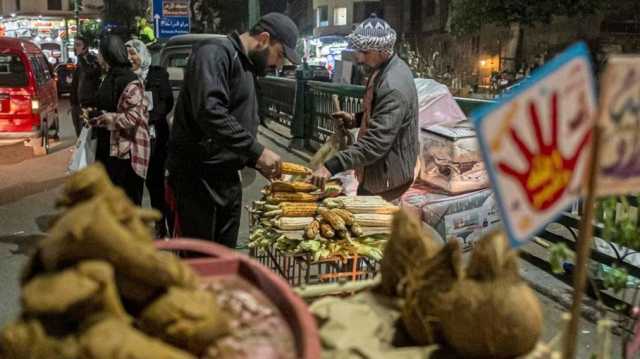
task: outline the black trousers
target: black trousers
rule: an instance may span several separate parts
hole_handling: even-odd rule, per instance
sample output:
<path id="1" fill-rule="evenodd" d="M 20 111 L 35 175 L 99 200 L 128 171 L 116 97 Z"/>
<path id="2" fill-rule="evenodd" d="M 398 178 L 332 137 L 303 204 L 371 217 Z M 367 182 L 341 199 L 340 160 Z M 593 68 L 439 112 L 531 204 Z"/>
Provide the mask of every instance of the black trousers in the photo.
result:
<path id="1" fill-rule="evenodd" d="M 238 171 L 224 171 L 226 172 L 193 174 L 181 173 L 171 173 L 169 179 L 170 186 L 173 190 L 176 201 L 177 211 L 182 237 L 210 240 L 232 249 L 236 247 L 242 208 L 242 187 Z"/>
<path id="2" fill-rule="evenodd" d="M 75 132 L 77 137 L 78 137 L 82 129 L 83 125 L 84 125 L 82 120 L 80 117 L 81 110 L 81 106 L 79 105 L 72 105 L 71 108 L 72 121 L 73 123 Z"/>
<path id="3" fill-rule="evenodd" d="M 142 203 L 144 186 L 144 179 L 136 174 L 131 165 L 131 159 L 119 159 L 115 157 L 109 157 L 106 164 L 106 169 L 109 176 L 114 185 L 121 187 L 134 204 L 141 207 Z"/>
<path id="4" fill-rule="evenodd" d="M 167 155 L 166 146 L 159 144 L 156 140 L 152 140 L 150 161 L 145 182 L 147 188 L 149 192 L 152 209 L 153 208 L 161 212 L 163 216 L 162 220 L 157 225 L 156 230 L 157 234 L 166 235 L 167 228 L 166 223 L 167 211 L 165 201 L 165 164 Z"/>

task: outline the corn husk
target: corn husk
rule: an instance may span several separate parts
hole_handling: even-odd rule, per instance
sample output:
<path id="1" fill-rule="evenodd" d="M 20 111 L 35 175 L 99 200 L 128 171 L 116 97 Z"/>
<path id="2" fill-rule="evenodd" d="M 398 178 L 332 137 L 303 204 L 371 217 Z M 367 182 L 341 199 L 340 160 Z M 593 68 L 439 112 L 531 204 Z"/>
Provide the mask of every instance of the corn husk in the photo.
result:
<path id="1" fill-rule="evenodd" d="M 189 266 L 170 253 L 157 251 L 151 242 L 141 241 L 135 239 L 133 234 L 116 219 L 111 212 L 109 206 L 98 197 L 92 200 L 82 203 L 72 208 L 50 229 L 50 236 L 39 242 L 38 251 L 39 260 L 46 271 L 51 271 L 59 269 L 70 263 L 91 259 L 105 260 L 113 265 L 118 275 L 122 275 L 153 287 L 166 288 L 170 286 L 179 286 L 195 288 L 197 284 L 197 278 Z M 95 216 L 87 216 L 86 213 L 93 213 Z M 126 293 L 121 293 L 127 298 Z"/>
<path id="2" fill-rule="evenodd" d="M 67 337 L 60 339 L 51 337 L 46 334 L 45 330 L 40 322 L 36 320 L 28 320 L 24 321 L 18 321 L 7 326 L 0 332 L 0 357 L 4 359 L 48 359 L 52 358 L 63 359 L 73 359 L 78 358 L 78 344 L 74 337 Z"/>
<path id="3" fill-rule="evenodd" d="M 219 310 L 215 295 L 210 291 L 198 289 L 192 290 L 171 287 L 167 293 L 153 303 L 142 312 L 138 326 L 147 334 L 157 337 L 199 356 L 216 340 L 229 332 L 228 319 Z"/>
<path id="4" fill-rule="evenodd" d="M 100 197 L 104 203 L 108 204 L 113 215 L 133 234 L 135 239 L 151 242 L 152 238 L 152 234 L 150 230 L 150 224 L 161 219 L 161 215 L 158 211 L 150 209 L 144 209 L 136 207 L 122 190 L 113 186 L 104 168 L 101 164 L 98 163 L 72 175 L 65 183 L 61 198 L 57 201 L 56 206 L 63 208 L 70 208 L 78 204 Z"/>
<path id="5" fill-rule="evenodd" d="M 83 359 L 146 359 L 151 358 L 174 359 L 195 359 L 195 356 L 166 344 L 161 341 L 147 336 L 141 332 L 136 330 L 125 323 L 116 319 L 110 318 L 106 318 L 93 325 L 82 334 L 79 339 L 80 346 Z"/>
<path id="6" fill-rule="evenodd" d="M 462 266 L 462 254 L 458 241 L 450 241 L 434 256 L 425 261 L 419 262 L 417 266 L 408 269 L 406 278 L 405 303 L 403 307 L 402 319 L 407 331 L 416 344 L 425 345 L 436 343 L 440 336 L 441 319 L 439 314 L 443 307 L 449 306 L 449 301 L 445 295 L 460 281 L 464 278 L 464 272 Z"/>
<path id="7" fill-rule="evenodd" d="M 325 163 L 329 159 L 334 156 L 340 151 L 345 149 L 349 146 L 353 144 L 355 140 L 354 137 L 349 130 L 345 129 L 344 126 L 335 126 L 334 132 L 315 154 L 311 157 L 310 164 L 311 168 L 317 169 Z"/>
<path id="8" fill-rule="evenodd" d="M 25 315 L 38 317 L 39 316 L 60 317 L 57 321 L 80 321 L 89 313 L 96 311 L 107 313 L 124 321 L 130 320 L 119 299 L 114 277 L 113 269 L 109 263 L 102 261 L 84 261 L 75 267 L 56 273 L 47 273 L 34 278 L 25 284 L 22 289 L 22 305 Z"/>
<path id="9" fill-rule="evenodd" d="M 461 355 L 467 358 L 511 358 L 526 354 L 534 349 L 541 334 L 543 317 L 539 301 L 533 292 L 519 277 L 517 255 L 509 246 L 506 237 L 501 233 L 493 233 L 478 242 L 470 260 L 467 279 L 457 282 L 450 292 L 446 294 L 443 301 L 447 304 L 440 307 L 439 317 L 444 337 L 448 344 Z"/>
<path id="10" fill-rule="evenodd" d="M 381 262 L 382 283 L 381 287 L 386 294 L 392 296 L 396 295 L 403 296 L 408 273 L 411 268 L 416 268 L 424 263 L 424 261 L 433 256 L 440 247 L 422 231 L 421 223 L 416 219 L 409 215 L 404 211 L 400 211 L 394 216 L 392 226 L 392 233 L 388 244 L 385 249 L 385 254 Z"/>

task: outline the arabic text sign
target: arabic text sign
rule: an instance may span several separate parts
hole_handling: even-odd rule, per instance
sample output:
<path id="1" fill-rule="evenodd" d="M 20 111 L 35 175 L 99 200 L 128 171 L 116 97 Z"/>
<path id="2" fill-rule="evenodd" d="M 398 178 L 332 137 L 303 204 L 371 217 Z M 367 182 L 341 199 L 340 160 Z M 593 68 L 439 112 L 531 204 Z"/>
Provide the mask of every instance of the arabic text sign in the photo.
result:
<path id="1" fill-rule="evenodd" d="M 154 0 L 153 2 L 154 24 L 157 36 L 161 38 L 167 38 L 175 35 L 189 33 L 190 31 L 189 4 L 189 0 Z"/>
<path id="2" fill-rule="evenodd" d="M 602 79 L 602 90 L 600 100 L 601 112 L 600 123 L 602 127 L 602 139 L 599 151 L 600 161 L 600 168 L 597 189 L 597 195 L 607 195 L 633 193 L 640 192 L 640 57 L 622 56 L 614 56 L 609 59 L 607 68 Z"/>
<path id="3" fill-rule="evenodd" d="M 483 154 L 501 210 L 505 226 L 514 247 L 522 244 L 538 232 L 580 196 L 587 168 L 596 103 L 593 78 L 587 47 L 581 43 L 573 46 L 552 60 L 539 70 L 513 94 L 495 104 L 481 109 L 473 114 Z"/>

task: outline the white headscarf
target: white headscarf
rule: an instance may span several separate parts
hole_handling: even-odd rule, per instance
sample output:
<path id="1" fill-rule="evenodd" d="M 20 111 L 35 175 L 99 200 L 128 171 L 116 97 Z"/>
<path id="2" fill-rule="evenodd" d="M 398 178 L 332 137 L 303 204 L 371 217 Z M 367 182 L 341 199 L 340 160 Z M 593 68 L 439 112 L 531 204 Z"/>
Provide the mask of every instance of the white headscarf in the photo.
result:
<path id="1" fill-rule="evenodd" d="M 126 47 L 134 50 L 140 58 L 141 62 L 140 68 L 134 71 L 140 78 L 143 82 L 145 81 L 150 67 L 152 62 L 152 58 L 150 53 L 146 46 L 141 40 L 134 39 L 125 43 Z"/>

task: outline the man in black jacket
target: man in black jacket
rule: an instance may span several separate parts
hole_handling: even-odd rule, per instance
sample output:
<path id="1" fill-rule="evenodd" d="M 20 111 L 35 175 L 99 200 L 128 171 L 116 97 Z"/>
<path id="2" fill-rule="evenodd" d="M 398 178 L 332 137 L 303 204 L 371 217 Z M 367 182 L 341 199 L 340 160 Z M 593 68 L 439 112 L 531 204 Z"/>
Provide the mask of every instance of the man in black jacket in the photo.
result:
<path id="1" fill-rule="evenodd" d="M 82 37 L 76 37 L 74 45 L 74 50 L 77 57 L 77 67 L 73 75 L 70 96 L 70 102 L 72 109 L 72 118 L 77 137 L 83 126 L 82 120 L 80 118 L 81 108 L 96 107 L 96 95 L 100 82 L 101 70 L 95 56 L 88 52 L 89 44 L 88 40 Z"/>
<path id="2" fill-rule="evenodd" d="M 280 13 L 271 13 L 262 17 L 249 33 L 234 33 L 223 39 L 209 39 L 194 45 L 185 74 L 184 84 L 176 104 L 167 164 L 170 174 L 169 182 L 173 190 L 176 201 L 181 236 L 212 240 L 235 249 L 241 213 L 242 188 L 238 171 L 247 166 L 255 168 L 268 179 L 280 176 L 281 159 L 277 154 L 258 143 L 256 136 L 259 122 L 259 112 L 256 90 L 256 77 L 265 73 L 267 69 L 282 66 L 285 57 L 295 64 L 300 60 L 295 52 L 298 35 L 298 29 L 291 19 Z"/>

